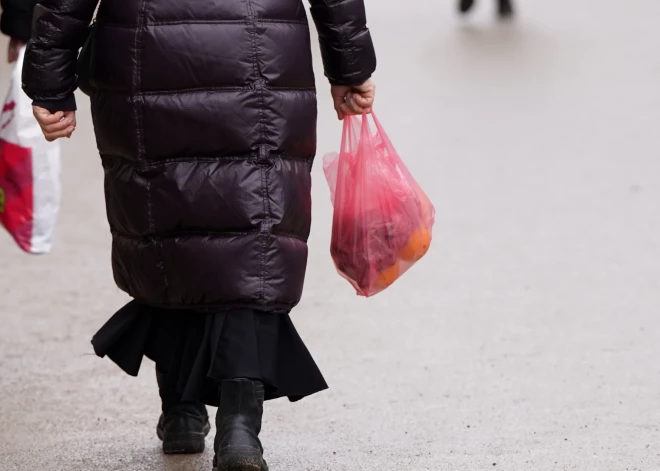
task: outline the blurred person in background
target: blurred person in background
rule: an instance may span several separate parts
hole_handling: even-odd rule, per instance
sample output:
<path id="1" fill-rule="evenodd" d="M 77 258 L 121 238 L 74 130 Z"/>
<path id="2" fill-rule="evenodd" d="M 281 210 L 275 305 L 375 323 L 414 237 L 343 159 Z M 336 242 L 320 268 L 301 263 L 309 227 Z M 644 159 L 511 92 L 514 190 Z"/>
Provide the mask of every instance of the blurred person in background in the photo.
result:
<path id="1" fill-rule="evenodd" d="M 259 438 L 264 400 L 286 396 L 295 401 L 328 387 L 288 314 L 301 298 L 307 260 L 307 242 L 311 219 L 311 168 L 316 149 L 316 97 L 309 29 L 302 0 L 134 0 L 101 2 L 95 22 L 89 29 L 98 0 L 42 0 L 35 10 L 33 37 L 28 46 L 23 74 L 24 89 L 33 100 L 35 114 L 48 140 L 71 136 L 75 129 L 77 67 L 82 89 L 90 96 L 95 133 L 105 175 L 106 210 L 112 237 L 112 267 L 117 285 L 134 298 L 108 321 L 91 340 L 98 356 L 108 356 L 130 375 L 137 375 L 144 355 L 155 361 L 163 412 L 156 428 L 166 453 L 201 453 L 210 427 L 205 404 L 217 406 L 214 469 L 224 471 L 267 471 Z M 377 64 L 362 0 L 311 0 L 311 11 L 318 30 L 325 69 L 338 117 L 370 111 L 376 90 L 370 78 Z"/>
<path id="2" fill-rule="evenodd" d="M 497 0 L 498 12 L 499 16 L 503 18 L 507 18 L 513 16 L 514 12 L 513 6 L 511 0 Z M 474 5 L 476 0 L 460 0 L 458 5 L 460 13 L 464 14 L 470 11 Z"/>
<path id="3" fill-rule="evenodd" d="M 18 58 L 20 49 L 30 39 L 33 13 L 37 0 L 0 0 L 0 5 L 2 9 L 2 15 L 0 18 L 0 31 L 10 38 L 7 57 L 9 63 L 15 62 Z"/>

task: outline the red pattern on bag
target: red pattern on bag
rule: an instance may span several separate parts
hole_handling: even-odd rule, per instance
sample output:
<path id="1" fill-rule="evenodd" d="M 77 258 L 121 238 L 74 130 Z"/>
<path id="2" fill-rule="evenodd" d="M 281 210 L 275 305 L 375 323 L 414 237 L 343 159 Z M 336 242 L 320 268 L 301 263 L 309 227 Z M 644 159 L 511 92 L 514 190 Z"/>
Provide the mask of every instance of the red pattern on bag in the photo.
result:
<path id="1" fill-rule="evenodd" d="M 32 160 L 32 154 L 30 149 L 24 148 L 0 139 L 0 222 L 13 236 L 20 247 L 24 250 L 29 250 L 31 245 L 33 212 Z"/>
<path id="2" fill-rule="evenodd" d="M 2 113 L 0 116 L 0 130 L 5 129 L 12 121 L 14 117 L 15 110 L 16 104 L 14 101 L 10 101 L 3 106 Z"/>

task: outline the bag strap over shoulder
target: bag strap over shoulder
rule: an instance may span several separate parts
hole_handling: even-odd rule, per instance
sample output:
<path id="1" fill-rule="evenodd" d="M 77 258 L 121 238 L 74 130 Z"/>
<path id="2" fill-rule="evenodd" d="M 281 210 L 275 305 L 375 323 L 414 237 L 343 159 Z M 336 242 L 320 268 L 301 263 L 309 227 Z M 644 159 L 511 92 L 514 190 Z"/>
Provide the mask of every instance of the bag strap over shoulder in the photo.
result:
<path id="1" fill-rule="evenodd" d="M 97 27 L 95 17 L 90 25 L 86 41 L 80 51 L 77 62 L 77 66 L 78 86 L 83 93 L 90 95 L 93 87 L 93 80 L 95 61 L 95 42 Z"/>

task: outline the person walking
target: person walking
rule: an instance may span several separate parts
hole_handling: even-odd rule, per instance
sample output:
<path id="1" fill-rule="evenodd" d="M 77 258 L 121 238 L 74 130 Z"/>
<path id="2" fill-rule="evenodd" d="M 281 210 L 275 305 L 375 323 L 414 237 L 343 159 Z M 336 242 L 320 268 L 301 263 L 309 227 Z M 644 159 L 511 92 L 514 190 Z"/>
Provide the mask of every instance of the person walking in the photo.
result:
<path id="1" fill-rule="evenodd" d="M 37 0 L 0 0 L 0 5 L 2 9 L 2 14 L 0 18 L 0 31 L 10 38 L 7 57 L 8 62 L 12 63 L 18 60 L 20 50 L 25 44 L 30 39 L 33 13 Z"/>
<path id="2" fill-rule="evenodd" d="M 34 112 L 48 140 L 71 137 L 76 127 L 74 91 L 78 83 L 90 97 L 96 140 L 105 174 L 106 209 L 112 238 L 112 266 L 116 284 L 133 298 L 98 331 L 92 341 L 96 354 L 113 359 L 125 372 L 137 376 L 143 356 L 155 361 L 163 412 L 156 427 L 166 453 L 201 453 L 210 426 L 205 404 L 217 406 L 214 469 L 220 471 L 267 471 L 259 436 L 264 400 L 287 396 L 293 402 L 328 387 L 288 314 L 301 299 L 306 268 L 311 214 L 311 169 L 316 150 L 316 96 L 310 44 L 310 32 L 302 0 L 139 0 L 101 3 L 91 30 L 90 25 L 99 0 L 42 0 L 35 10 L 33 37 L 28 46 L 23 74 L 24 90 L 33 100 Z M 371 78 L 377 64 L 362 0 L 311 0 L 311 13 L 318 31 L 323 61 L 338 118 L 371 111 L 376 87 Z"/>
<path id="3" fill-rule="evenodd" d="M 513 16 L 514 12 L 513 6 L 511 0 L 497 0 L 498 12 L 499 16 L 503 18 L 507 18 Z M 463 14 L 467 13 L 471 10 L 475 3 L 475 0 L 459 0 L 458 5 L 459 12 Z"/>

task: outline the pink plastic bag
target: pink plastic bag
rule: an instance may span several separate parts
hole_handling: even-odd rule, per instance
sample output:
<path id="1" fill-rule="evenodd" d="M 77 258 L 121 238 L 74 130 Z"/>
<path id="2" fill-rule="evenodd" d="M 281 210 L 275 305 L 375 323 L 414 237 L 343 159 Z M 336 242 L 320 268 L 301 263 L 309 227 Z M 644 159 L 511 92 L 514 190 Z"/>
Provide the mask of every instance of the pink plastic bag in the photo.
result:
<path id="1" fill-rule="evenodd" d="M 404 165 L 374 114 L 375 132 L 370 128 L 368 116 L 352 116 L 345 118 L 340 154 L 327 154 L 324 159 L 324 171 L 330 188 L 334 209 L 331 249 L 331 254 L 339 273 L 350 282 L 361 296 L 372 296 L 387 288 L 427 252 L 431 241 L 435 210 L 430 201 Z"/>

